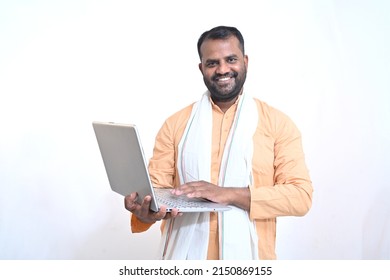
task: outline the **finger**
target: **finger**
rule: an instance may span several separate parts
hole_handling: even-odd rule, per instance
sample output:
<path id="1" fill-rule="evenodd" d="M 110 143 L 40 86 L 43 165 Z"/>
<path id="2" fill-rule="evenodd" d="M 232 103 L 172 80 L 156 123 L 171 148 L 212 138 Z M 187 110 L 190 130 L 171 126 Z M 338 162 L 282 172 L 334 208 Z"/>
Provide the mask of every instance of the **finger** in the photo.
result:
<path id="1" fill-rule="evenodd" d="M 189 182 L 191 183 L 186 183 L 172 190 L 172 193 L 176 195 L 181 195 L 190 193 L 195 191 L 197 186 L 196 182 Z"/>
<path id="2" fill-rule="evenodd" d="M 183 192 L 181 188 L 182 187 L 179 187 L 175 188 L 171 190 L 171 194 L 175 195 L 179 195 L 183 194 Z"/>
<path id="3" fill-rule="evenodd" d="M 136 209 L 139 204 L 136 201 L 138 197 L 138 195 L 137 193 L 133 193 L 125 197 L 124 201 L 125 207 L 127 210 L 132 212 Z"/>
<path id="4" fill-rule="evenodd" d="M 178 212 L 180 211 L 176 208 L 174 208 L 170 211 L 172 212 L 167 212 L 164 218 L 162 219 L 168 220 L 166 219 L 174 218 L 180 216 L 184 215 L 183 214 L 182 212 Z"/>
<path id="5" fill-rule="evenodd" d="M 154 212 L 154 219 L 158 220 L 165 219 L 168 215 L 168 213 L 166 211 L 166 206 L 161 206 L 158 212 Z"/>
<path id="6" fill-rule="evenodd" d="M 194 190 L 187 193 L 186 194 L 187 197 L 192 198 L 207 198 L 208 190 L 194 189 Z"/>
<path id="7" fill-rule="evenodd" d="M 147 217 L 150 211 L 151 198 L 152 197 L 148 195 L 146 196 L 145 196 L 142 202 L 141 206 L 139 210 L 139 215 L 143 217 Z"/>
<path id="8" fill-rule="evenodd" d="M 188 197 L 201 197 L 203 196 L 205 192 L 209 191 L 209 188 L 205 187 L 205 185 L 198 182 L 194 182 L 189 184 L 188 184 L 183 188 L 182 193 Z"/>
<path id="9" fill-rule="evenodd" d="M 176 217 L 181 214 L 177 208 L 173 208 L 170 213 L 170 215 L 172 218 Z"/>

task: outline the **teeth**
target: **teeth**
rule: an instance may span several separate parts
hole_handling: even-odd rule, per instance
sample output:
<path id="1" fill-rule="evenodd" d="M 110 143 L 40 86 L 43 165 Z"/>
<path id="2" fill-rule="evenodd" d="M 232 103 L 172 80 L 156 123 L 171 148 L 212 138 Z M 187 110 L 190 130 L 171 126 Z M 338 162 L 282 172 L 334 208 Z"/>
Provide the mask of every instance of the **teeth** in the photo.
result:
<path id="1" fill-rule="evenodd" d="M 227 77 L 219 79 L 219 81 L 226 81 L 230 79 L 229 77 Z"/>

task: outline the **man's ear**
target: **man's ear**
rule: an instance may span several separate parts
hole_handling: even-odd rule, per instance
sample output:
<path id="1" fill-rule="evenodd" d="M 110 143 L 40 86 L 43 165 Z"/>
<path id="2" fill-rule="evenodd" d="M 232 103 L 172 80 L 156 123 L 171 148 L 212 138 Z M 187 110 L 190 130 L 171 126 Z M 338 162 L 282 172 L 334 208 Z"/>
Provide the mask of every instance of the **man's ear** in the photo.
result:
<path id="1" fill-rule="evenodd" d="M 198 67 L 202 74 L 203 74 L 202 67 L 202 63 L 200 63 L 199 62 Z"/>

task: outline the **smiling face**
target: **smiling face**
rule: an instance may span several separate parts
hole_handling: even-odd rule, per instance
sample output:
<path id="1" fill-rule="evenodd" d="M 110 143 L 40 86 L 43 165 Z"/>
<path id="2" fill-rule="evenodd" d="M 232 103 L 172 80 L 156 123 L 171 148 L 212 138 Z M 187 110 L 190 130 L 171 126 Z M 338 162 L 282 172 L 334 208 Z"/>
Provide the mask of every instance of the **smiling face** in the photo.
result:
<path id="1" fill-rule="evenodd" d="M 226 39 L 208 39 L 204 41 L 200 48 L 201 54 L 201 62 L 199 65 L 199 69 L 201 70 L 205 84 L 209 91 L 214 102 L 228 102 L 234 100 L 242 92 L 246 77 L 248 61 L 248 57 L 242 53 L 238 40 L 235 36 L 231 36 Z"/>

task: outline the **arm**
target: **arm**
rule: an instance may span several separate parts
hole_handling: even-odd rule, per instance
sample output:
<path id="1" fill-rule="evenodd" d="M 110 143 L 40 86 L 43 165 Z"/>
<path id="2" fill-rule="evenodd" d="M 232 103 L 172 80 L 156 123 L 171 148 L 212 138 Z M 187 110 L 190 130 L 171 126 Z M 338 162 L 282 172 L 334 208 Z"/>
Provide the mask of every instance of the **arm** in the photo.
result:
<path id="1" fill-rule="evenodd" d="M 169 213 L 166 212 L 166 207 L 162 206 L 158 212 L 151 211 L 150 208 L 151 197 L 147 195 L 141 203 L 141 204 L 137 202 L 137 193 L 133 193 L 125 197 L 125 208 L 132 213 L 132 217 L 131 222 L 133 232 L 139 232 L 147 230 L 153 224 L 157 221 L 159 221 L 163 219 L 167 219 L 175 217 L 179 214 L 177 210 L 178 209 L 174 209 Z"/>
<path id="2" fill-rule="evenodd" d="M 302 146 L 301 135 L 293 122 L 286 116 L 278 111 L 274 111 L 271 116 L 264 114 L 263 118 L 264 124 L 261 133 L 256 135 L 256 141 L 264 145 L 257 144 L 255 147 L 254 164 L 254 184 L 250 187 L 251 197 L 250 215 L 252 219 L 263 219 L 274 218 L 278 216 L 303 216 L 308 212 L 311 206 L 313 189 L 307 168 L 305 162 Z M 268 167 L 272 164 L 273 168 Z"/>
<path id="3" fill-rule="evenodd" d="M 172 193 L 176 195 L 185 195 L 189 197 L 200 198 L 207 199 L 214 202 L 223 204 L 228 205 L 232 205 L 243 209 L 249 212 L 250 206 L 250 192 L 249 188 L 231 187 L 226 187 L 222 188 L 218 186 L 208 182 L 204 181 L 197 181 L 184 184 L 177 188 L 172 190 Z"/>

